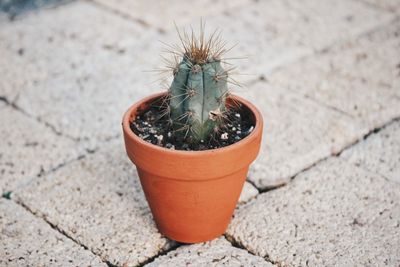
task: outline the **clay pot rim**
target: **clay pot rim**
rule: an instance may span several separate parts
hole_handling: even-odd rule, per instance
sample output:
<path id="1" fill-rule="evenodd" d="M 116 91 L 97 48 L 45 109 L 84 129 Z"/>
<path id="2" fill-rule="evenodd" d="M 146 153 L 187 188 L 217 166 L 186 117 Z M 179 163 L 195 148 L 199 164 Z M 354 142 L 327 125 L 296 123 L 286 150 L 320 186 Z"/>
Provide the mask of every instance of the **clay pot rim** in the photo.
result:
<path id="1" fill-rule="evenodd" d="M 235 150 L 240 146 L 245 146 L 252 142 L 259 135 L 262 130 L 263 121 L 262 116 L 259 110 L 250 102 L 236 95 L 230 95 L 230 97 L 238 101 L 243 105 L 244 105 L 253 113 L 255 120 L 255 126 L 252 132 L 247 136 L 241 140 L 233 144 L 220 148 L 214 149 L 210 149 L 198 151 L 174 150 L 152 144 L 145 141 L 135 134 L 130 128 L 131 116 L 134 110 L 137 110 L 139 106 L 154 99 L 162 96 L 166 94 L 165 92 L 158 92 L 150 95 L 134 103 L 124 114 L 122 124 L 124 132 L 133 140 L 150 149 L 169 154 L 169 155 L 190 156 L 203 156 L 207 154 L 214 153 L 224 153 Z"/>

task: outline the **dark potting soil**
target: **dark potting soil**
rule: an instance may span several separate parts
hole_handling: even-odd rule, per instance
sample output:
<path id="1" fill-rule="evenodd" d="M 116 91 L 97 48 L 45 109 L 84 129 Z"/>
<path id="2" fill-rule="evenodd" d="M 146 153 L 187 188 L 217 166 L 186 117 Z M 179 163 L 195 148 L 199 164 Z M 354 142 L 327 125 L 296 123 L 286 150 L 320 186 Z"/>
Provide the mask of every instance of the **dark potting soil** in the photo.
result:
<path id="1" fill-rule="evenodd" d="M 215 134 L 207 140 L 202 140 L 198 143 L 191 142 L 184 138 L 180 135 L 174 134 L 174 130 L 168 122 L 167 118 L 162 116 L 163 109 L 161 108 L 159 103 L 155 102 L 147 110 L 139 111 L 139 114 L 136 118 L 130 125 L 131 130 L 138 136 L 145 141 L 158 146 L 174 150 L 178 150 L 195 151 L 213 149 L 224 147 L 235 143 L 241 140 L 250 134 L 254 128 L 254 120 L 252 114 L 247 108 L 234 106 L 230 107 L 227 117 L 225 127 L 219 132 Z"/>

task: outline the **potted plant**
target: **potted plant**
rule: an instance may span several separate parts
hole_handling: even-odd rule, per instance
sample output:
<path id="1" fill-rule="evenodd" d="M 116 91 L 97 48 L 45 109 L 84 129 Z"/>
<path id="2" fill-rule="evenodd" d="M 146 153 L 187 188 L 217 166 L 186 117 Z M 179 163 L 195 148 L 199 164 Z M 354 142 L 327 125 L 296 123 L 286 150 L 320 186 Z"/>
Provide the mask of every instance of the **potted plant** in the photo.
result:
<path id="1" fill-rule="evenodd" d="M 131 106 L 124 115 L 122 124 L 126 150 L 129 157 L 136 166 L 144 192 L 159 231 L 170 239 L 186 243 L 202 242 L 216 238 L 225 232 L 239 198 L 251 162 L 255 160 L 260 148 L 263 125 L 262 116 L 255 106 L 240 97 L 230 94 L 228 88 L 230 73 L 223 66 L 225 49 L 223 43 L 215 32 L 207 40 L 202 27 L 198 39 L 194 34 L 178 33 L 182 44 L 182 51 L 173 51 L 175 62 L 170 68 L 173 79 L 168 91 L 152 95 Z"/>

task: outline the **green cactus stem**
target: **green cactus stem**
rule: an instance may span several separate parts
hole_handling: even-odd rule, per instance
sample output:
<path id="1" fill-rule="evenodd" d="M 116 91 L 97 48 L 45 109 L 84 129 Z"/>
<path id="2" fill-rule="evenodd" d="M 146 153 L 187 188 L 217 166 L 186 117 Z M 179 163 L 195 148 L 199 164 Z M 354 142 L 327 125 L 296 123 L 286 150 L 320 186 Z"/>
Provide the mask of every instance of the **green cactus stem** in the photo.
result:
<path id="1" fill-rule="evenodd" d="M 182 42 L 184 50 L 182 61 L 173 70 L 174 78 L 169 90 L 169 106 L 170 116 L 175 132 L 180 133 L 182 137 L 191 142 L 199 142 L 207 140 L 216 132 L 224 126 L 226 114 L 225 101 L 228 94 L 228 72 L 222 67 L 220 56 L 225 50 L 221 47 L 217 47 L 216 39 L 212 37 L 206 42 L 202 30 L 199 41 L 193 35 Z"/>

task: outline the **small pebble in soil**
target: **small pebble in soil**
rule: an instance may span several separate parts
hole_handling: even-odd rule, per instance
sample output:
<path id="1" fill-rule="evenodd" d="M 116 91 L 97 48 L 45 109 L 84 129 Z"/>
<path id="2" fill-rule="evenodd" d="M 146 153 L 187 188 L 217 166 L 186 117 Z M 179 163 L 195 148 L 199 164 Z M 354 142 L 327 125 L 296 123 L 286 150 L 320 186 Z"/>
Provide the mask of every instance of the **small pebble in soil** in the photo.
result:
<path id="1" fill-rule="evenodd" d="M 154 102 L 149 108 L 148 110 L 141 110 L 134 120 L 130 125 L 133 132 L 138 136 L 145 141 L 158 146 L 164 147 L 171 150 L 181 150 L 192 151 L 212 149 L 216 149 L 230 145 L 241 140 L 251 133 L 254 129 L 254 124 L 251 113 L 248 109 L 241 107 L 232 107 L 227 116 L 227 123 L 222 127 L 218 127 L 215 132 L 209 139 L 201 140 L 198 143 L 192 142 L 188 138 L 184 139 L 181 135 L 177 135 L 175 130 L 171 126 L 167 117 L 162 117 L 163 111 L 160 107 L 160 103 Z"/>

